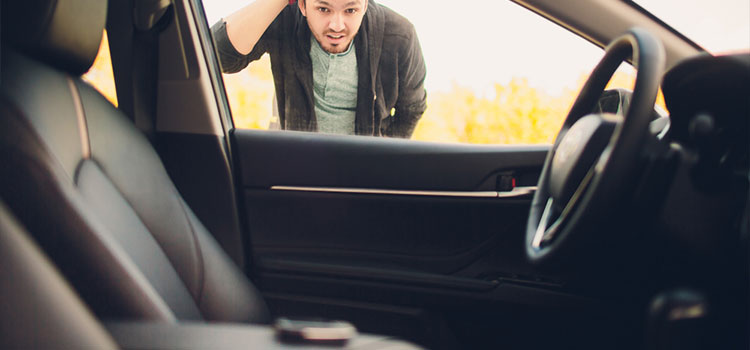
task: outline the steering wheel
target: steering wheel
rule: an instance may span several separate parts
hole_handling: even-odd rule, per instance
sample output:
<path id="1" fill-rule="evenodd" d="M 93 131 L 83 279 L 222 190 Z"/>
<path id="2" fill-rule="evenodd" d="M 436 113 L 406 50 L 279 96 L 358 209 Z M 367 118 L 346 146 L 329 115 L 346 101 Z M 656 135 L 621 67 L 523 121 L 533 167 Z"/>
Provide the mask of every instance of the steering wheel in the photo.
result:
<path id="1" fill-rule="evenodd" d="M 660 41 L 644 29 L 633 28 L 607 46 L 604 56 L 591 74 L 575 101 L 545 161 L 531 206 L 526 232 L 526 255 L 532 263 L 542 267 L 559 267 L 575 261 L 582 261 L 601 248 L 597 243 L 604 239 L 609 230 L 604 219 L 611 217 L 620 206 L 620 202 L 628 190 L 627 183 L 634 184 L 646 139 L 649 134 L 649 124 L 664 68 L 665 54 Z M 591 114 L 606 85 L 620 64 L 628 58 L 632 58 L 632 63 L 638 69 L 630 106 L 622 118 L 612 114 Z"/>

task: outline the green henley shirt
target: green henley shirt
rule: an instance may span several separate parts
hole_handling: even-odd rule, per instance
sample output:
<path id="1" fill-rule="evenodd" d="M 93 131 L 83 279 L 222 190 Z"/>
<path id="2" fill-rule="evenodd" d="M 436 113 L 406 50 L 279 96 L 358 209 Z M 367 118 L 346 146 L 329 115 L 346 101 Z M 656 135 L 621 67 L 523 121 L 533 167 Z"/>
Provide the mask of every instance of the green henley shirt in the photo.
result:
<path id="1" fill-rule="evenodd" d="M 355 118 L 357 103 L 357 97 L 358 75 L 356 53 L 353 43 L 350 44 L 348 50 L 339 54 L 331 54 L 323 50 L 315 38 L 311 35 L 311 45 L 310 56 L 313 68 L 313 73 L 315 112 L 319 132 L 326 133 L 355 135 Z"/>

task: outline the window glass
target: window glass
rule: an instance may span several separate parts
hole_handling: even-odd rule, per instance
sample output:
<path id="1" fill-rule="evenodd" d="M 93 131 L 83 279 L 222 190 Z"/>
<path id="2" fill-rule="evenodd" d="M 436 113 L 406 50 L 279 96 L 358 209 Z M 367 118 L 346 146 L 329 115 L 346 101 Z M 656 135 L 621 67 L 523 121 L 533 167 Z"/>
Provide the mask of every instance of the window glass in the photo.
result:
<path id="1" fill-rule="evenodd" d="M 103 34 L 102 41 L 96 58 L 92 66 L 87 73 L 83 75 L 83 79 L 94 87 L 112 103 L 113 105 L 118 106 L 117 97 L 109 47 L 106 29 Z"/>
<path id="2" fill-rule="evenodd" d="M 397 0 L 378 0 L 379 4 L 390 8 L 409 19 L 416 29 L 427 68 L 425 87 L 427 91 L 427 108 L 411 136 L 414 140 L 487 144 L 529 144 L 552 143 L 574 99 L 591 71 L 603 54 L 602 49 L 512 2 L 504 1 L 484 1 L 481 6 L 457 6 L 454 1 L 440 0 L 421 2 Z M 265 129 L 278 127 L 278 118 L 274 116 L 274 88 L 269 59 L 266 54 L 261 60 L 252 63 L 240 73 L 223 74 L 235 127 Z M 212 25 L 247 4 L 246 1 L 204 2 L 208 20 Z M 610 87 L 632 88 L 633 68 L 624 64 L 610 83 Z"/>

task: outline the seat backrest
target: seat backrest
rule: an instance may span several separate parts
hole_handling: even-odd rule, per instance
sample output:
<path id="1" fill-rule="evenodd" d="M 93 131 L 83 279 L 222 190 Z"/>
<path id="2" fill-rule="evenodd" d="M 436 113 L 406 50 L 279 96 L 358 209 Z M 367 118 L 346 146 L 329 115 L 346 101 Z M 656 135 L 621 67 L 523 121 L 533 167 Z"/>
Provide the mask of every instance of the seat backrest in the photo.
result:
<path id="1" fill-rule="evenodd" d="M 150 143 L 123 114 L 80 77 L 91 65 L 96 55 L 106 19 L 106 0 L 33 0 L 2 3 L 2 54 L 0 65 L 0 192 L 9 206 L 97 314 L 107 318 L 130 318 L 160 320 L 202 320 L 229 322 L 264 322 L 268 319 L 266 306 L 255 289 L 217 244 L 180 196 Z"/>

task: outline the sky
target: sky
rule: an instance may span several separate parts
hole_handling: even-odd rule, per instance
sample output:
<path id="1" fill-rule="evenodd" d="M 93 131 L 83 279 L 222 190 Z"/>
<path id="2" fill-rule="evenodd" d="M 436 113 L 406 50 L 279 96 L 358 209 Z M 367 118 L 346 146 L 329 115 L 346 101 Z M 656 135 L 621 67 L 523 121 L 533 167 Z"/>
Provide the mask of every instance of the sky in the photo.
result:
<path id="1" fill-rule="evenodd" d="M 504 84 L 515 77 L 526 77 L 531 85 L 545 90 L 555 95 L 565 88 L 574 88 L 582 74 L 590 72 L 602 56 L 602 50 L 535 14 L 509 1 L 495 0 L 472 1 L 472 6 L 453 0 L 378 0 L 379 4 L 386 5 L 408 18 L 416 27 L 427 66 L 427 79 L 425 84 L 428 91 L 447 91 L 454 84 L 470 87 L 478 94 L 490 94 L 494 83 Z M 741 47 L 750 48 L 750 0 L 636 0 L 644 7 L 712 52 L 721 52 Z M 247 0 L 205 0 L 204 5 L 210 25 L 251 1 Z"/>

